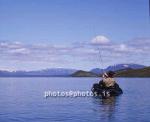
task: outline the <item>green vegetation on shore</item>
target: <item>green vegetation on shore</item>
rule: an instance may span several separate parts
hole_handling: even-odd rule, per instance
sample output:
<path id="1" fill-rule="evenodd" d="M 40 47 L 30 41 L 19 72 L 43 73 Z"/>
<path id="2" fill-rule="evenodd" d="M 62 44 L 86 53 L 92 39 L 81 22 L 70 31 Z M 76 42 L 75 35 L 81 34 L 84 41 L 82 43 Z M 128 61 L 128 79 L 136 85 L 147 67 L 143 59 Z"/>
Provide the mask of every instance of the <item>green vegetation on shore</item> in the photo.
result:
<path id="1" fill-rule="evenodd" d="M 81 70 L 80 70 L 76 72 L 71 75 L 73 77 L 97 77 L 98 75 L 94 73 Z"/>
<path id="2" fill-rule="evenodd" d="M 116 71 L 116 77 L 150 77 L 150 67 L 144 67 L 146 68 L 138 69 L 128 69 L 120 70 Z M 72 74 L 71 76 L 74 77 L 95 77 L 102 76 L 100 75 L 102 74 L 98 75 L 94 73 L 80 70 L 81 71 L 78 71 Z"/>
<path id="3" fill-rule="evenodd" d="M 116 72 L 116 77 L 150 77 L 150 67 L 144 67 L 146 68 L 138 69 L 131 69 L 121 70 Z"/>

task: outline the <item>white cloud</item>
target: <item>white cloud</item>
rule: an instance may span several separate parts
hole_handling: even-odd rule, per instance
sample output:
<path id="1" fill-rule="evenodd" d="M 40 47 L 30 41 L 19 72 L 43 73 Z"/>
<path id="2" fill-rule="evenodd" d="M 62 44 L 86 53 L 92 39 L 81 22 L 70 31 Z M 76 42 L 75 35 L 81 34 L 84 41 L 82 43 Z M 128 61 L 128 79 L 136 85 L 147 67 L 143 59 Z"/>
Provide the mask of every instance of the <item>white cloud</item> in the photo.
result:
<path id="1" fill-rule="evenodd" d="M 95 37 L 91 40 L 92 45 L 93 44 L 107 44 L 111 41 L 106 37 L 101 35 L 99 35 Z"/>
<path id="2" fill-rule="evenodd" d="M 121 43 L 112 43 L 114 42 L 109 43 L 110 41 L 109 39 L 103 36 L 96 36 L 90 43 L 86 42 L 87 43 L 79 43 L 64 45 L 53 45 L 47 44 L 49 45 L 34 43 L 36 44 L 26 44 L 17 42 L 10 42 L 4 41 L 0 42 L 0 52 L 1 60 L 2 62 L 9 61 L 18 61 L 19 63 L 30 64 L 33 62 L 37 63 L 35 64 L 42 63 L 46 66 L 47 65 L 52 65 L 59 66 L 63 65 L 67 67 L 68 65 L 72 65 L 73 66 L 76 62 L 76 65 L 85 65 L 86 63 L 90 66 L 94 65 L 99 64 L 99 58 L 98 60 L 99 54 L 99 47 L 101 50 L 103 59 L 107 65 L 107 63 L 110 63 L 120 63 L 124 62 L 127 63 L 133 61 L 142 61 L 144 58 L 144 62 L 146 62 L 150 61 L 150 52 L 149 54 L 150 46 L 150 41 L 147 40 L 149 39 L 138 39 L 133 41 Z"/>
<path id="3" fill-rule="evenodd" d="M 26 48 L 21 48 L 17 49 L 9 50 L 10 53 L 13 53 L 16 54 L 14 53 L 19 54 L 29 54 L 30 52 L 30 50 Z"/>
<path id="4" fill-rule="evenodd" d="M 120 50 L 124 51 L 128 50 L 127 46 L 125 44 L 121 44 L 120 46 Z"/>
<path id="5" fill-rule="evenodd" d="M 130 51 L 129 47 L 127 45 L 123 44 L 118 44 L 120 45 L 116 46 L 117 47 L 113 49 L 120 52 L 121 51 L 122 52 L 126 52 Z"/>
<path id="6" fill-rule="evenodd" d="M 150 49 L 150 38 L 137 38 L 133 40 L 127 42 L 128 46 L 132 47 L 133 48 L 142 52 L 146 52 L 149 53 Z"/>

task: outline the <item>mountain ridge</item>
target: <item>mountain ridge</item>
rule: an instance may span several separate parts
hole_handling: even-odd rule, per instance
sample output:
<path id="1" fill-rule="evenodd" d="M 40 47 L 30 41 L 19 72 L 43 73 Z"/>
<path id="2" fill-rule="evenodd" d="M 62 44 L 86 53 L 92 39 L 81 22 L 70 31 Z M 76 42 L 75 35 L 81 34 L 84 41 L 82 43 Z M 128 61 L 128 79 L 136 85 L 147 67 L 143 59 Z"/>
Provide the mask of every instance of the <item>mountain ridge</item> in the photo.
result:
<path id="1" fill-rule="evenodd" d="M 96 68 L 89 71 L 80 70 L 67 68 L 49 68 L 41 70 L 29 71 L 8 71 L 0 70 L 0 77 L 89 77 L 87 76 L 92 77 L 96 77 L 101 75 L 103 71 L 106 72 L 110 70 L 114 71 L 113 69 L 117 70 L 114 72 L 119 72 L 127 70 L 131 72 L 130 70 L 135 69 L 141 69 L 146 67 L 144 65 L 136 64 L 117 64 L 115 67 L 117 68 L 114 68 L 114 66 L 108 66 L 107 68 L 103 69 Z M 124 74 L 123 76 L 125 76 Z M 97 72 L 98 71 L 100 72 Z M 119 78 L 119 75 L 118 76 Z"/>
<path id="2" fill-rule="evenodd" d="M 76 69 L 58 68 L 48 68 L 46 69 L 34 71 L 10 71 L 12 72 L 8 71 L 4 71 L 0 70 L 0 77 L 14 77 L 12 76 L 17 77 L 35 77 L 33 76 L 38 77 L 42 77 L 46 76 L 44 77 L 57 76 L 69 76 L 73 73 L 77 71 Z"/>
<path id="3" fill-rule="evenodd" d="M 136 64 L 130 63 L 132 64 L 126 63 L 122 63 L 124 64 L 118 64 L 110 66 L 109 66 L 106 68 L 105 69 L 95 68 L 89 71 L 97 74 L 101 74 L 102 72 L 106 72 L 111 70 L 112 71 L 116 71 L 130 68 L 133 69 L 138 69 L 146 67 L 146 66 L 140 64 Z"/>
<path id="4" fill-rule="evenodd" d="M 115 77 L 150 77 L 150 67 L 143 67 L 145 68 L 137 69 L 130 69 L 132 68 L 124 69 L 116 71 Z M 98 74 L 93 74 L 92 72 L 87 72 L 85 71 L 79 72 L 78 71 L 73 74 L 71 75 L 74 77 L 93 77 L 95 75 L 95 77 L 101 77 L 102 75 L 103 74 L 96 75 Z"/>

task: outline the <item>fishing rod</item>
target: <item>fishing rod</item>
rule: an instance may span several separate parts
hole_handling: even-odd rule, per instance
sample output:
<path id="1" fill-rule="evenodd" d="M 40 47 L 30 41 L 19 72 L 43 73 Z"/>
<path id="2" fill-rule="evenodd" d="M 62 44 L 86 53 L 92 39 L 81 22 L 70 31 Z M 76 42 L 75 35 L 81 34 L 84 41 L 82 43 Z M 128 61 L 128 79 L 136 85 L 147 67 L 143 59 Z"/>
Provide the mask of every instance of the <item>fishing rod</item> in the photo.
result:
<path id="1" fill-rule="evenodd" d="M 102 56 L 102 51 L 100 47 L 100 45 L 98 48 L 99 60 L 101 64 L 102 68 L 102 74 L 106 73 L 105 72 L 104 67 L 103 69 L 104 65 L 103 59 Z M 113 66 L 112 64 L 112 69 L 115 73 L 116 67 L 115 63 Z"/>
<path id="2" fill-rule="evenodd" d="M 98 48 L 99 60 L 101 64 L 102 68 L 102 74 L 104 74 L 105 73 L 103 67 L 104 65 L 102 56 L 102 52 L 99 46 Z"/>

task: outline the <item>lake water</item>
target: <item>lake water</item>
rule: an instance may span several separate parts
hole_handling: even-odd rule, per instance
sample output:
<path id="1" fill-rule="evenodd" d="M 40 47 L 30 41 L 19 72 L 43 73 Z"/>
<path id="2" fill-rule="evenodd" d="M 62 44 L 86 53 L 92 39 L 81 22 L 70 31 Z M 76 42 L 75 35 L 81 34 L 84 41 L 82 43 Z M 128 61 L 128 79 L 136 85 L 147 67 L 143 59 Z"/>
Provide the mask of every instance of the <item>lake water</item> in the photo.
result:
<path id="1" fill-rule="evenodd" d="M 117 79 L 117 80 L 124 92 L 124 94 L 116 98 L 112 98 L 107 100 L 98 99 L 93 97 L 78 97 L 74 98 L 68 97 L 54 97 L 44 98 L 44 92 L 49 90 L 51 91 L 60 90 L 58 91 L 74 90 L 72 91 L 79 90 L 90 90 L 93 83 L 98 82 L 98 78 L 0 78 L 0 122 L 78 122 L 76 121 L 83 122 L 150 122 L 150 78 L 121 78 Z"/>

